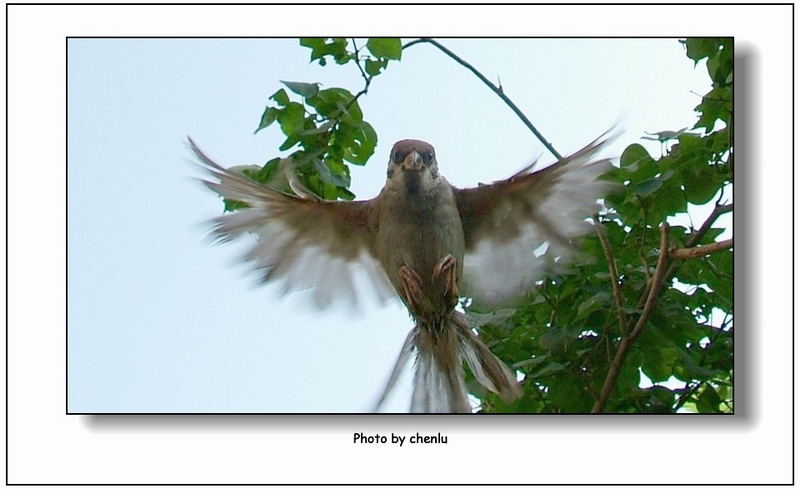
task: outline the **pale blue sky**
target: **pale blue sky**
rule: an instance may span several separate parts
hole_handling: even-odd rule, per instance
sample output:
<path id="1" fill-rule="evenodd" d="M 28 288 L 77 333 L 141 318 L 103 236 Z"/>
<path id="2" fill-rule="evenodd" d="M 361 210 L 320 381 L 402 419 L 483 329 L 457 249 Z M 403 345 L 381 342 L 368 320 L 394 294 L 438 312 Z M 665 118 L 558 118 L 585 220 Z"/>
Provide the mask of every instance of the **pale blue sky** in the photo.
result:
<path id="1" fill-rule="evenodd" d="M 302 293 L 280 299 L 275 288 L 253 286 L 255 279 L 235 261 L 243 246 L 209 246 L 203 223 L 223 211 L 220 199 L 192 179 L 202 174 L 191 165 L 184 141 L 188 134 L 221 165 L 260 164 L 275 156 L 283 137 L 276 126 L 252 135 L 270 95 L 282 86 L 278 80 L 305 81 L 360 90 L 361 79 L 356 67 L 308 64 L 309 51 L 295 40 L 253 39 L 70 39 L 68 46 L 68 237 L 69 411 L 79 412 L 367 412 L 380 393 L 411 324 L 399 303 L 354 314 L 342 308 L 318 312 Z M 677 39 L 546 40 L 445 40 L 440 41 L 482 71 L 491 80 L 500 79 L 505 92 L 563 155 L 581 148 L 622 117 L 626 132 L 614 146 L 616 155 L 632 142 L 640 142 L 657 155 L 659 143 L 640 140 L 645 131 L 676 130 L 694 123 L 693 109 L 710 86 L 703 65 L 694 70 Z M 456 186 L 471 186 L 509 176 L 540 154 L 546 164 L 554 160 L 507 107 L 472 75 L 430 45 L 416 45 L 372 82 L 369 95 L 360 100 L 365 116 L 380 136 L 376 153 L 364 168 L 351 168 L 357 198 L 372 198 L 384 183 L 386 159 L 393 141 L 404 138 L 426 139 L 436 147 L 441 171 Z M 385 410 L 406 411 L 409 399 L 410 375 L 406 375 Z"/>

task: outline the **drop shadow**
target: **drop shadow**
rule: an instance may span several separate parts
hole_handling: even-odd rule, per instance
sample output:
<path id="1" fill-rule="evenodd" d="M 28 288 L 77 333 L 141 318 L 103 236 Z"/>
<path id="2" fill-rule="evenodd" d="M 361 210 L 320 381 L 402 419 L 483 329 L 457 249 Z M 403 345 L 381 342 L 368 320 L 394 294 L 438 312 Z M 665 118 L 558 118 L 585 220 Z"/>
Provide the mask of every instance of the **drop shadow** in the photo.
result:
<path id="1" fill-rule="evenodd" d="M 760 104 L 760 88 L 759 83 L 760 57 L 756 46 L 745 43 L 735 44 L 734 67 L 735 86 L 734 91 L 734 134 L 735 148 L 734 173 L 738 182 L 734 190 L 739 203 L 734 207 L 733 222 L 733 231 L 736 249 L 733 256 L 734 264 L 734 304 L 740 304 L 739 327 L 734 334 L 734 415 L 751 428 L 757 424 L 760 416 L 756 400 L 765 398 L 763 393 L 758 392 L 759 379 L 762 374 L 762 360 L 759 356 L 761 333 L 757 320 L 762 305 L 752 299 L 758 297 L 759 282 L 756 271 L 761 268 L 761 250 L 756 237 L 761 236 L 761 224 L 758 219 L 763 201 L 759 192 L 761 175 L 757 171 L 757 156 L 760 152 L 761 141 L 756 138 L 759 133 L 756 106 Z"/>

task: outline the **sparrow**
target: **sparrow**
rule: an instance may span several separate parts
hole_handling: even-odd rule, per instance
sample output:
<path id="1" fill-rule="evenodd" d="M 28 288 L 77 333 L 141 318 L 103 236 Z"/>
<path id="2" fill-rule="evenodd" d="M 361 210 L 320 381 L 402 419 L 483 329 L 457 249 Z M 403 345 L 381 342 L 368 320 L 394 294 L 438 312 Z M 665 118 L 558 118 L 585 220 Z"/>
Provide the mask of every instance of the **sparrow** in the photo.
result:
<path id="1" fill-rule="evenodd" d="M 377 406 L 384 401 L 409 358 L 416 357 L 411 412 L 470 412 L 463 362 L 482 385 L 509 403 L 522 395 L 515 374 L 481 342 L 467 316 L 455 309 L 461 296 L 485 307 L 497 306 L 529 292 L 545 275 L 566 265 L 576 255 L 575 240 L 592 228 L 588 218 L 600 208 L 598 201 L 610 190 L 610 184 L 598 178 L 612 166 L 610 159 L 598 156 L 615 137 L 610 130 L 584 148 L 543 169 L 535 170 L 536 162 L 506 179 L 473 188 L 455 188 L 440 174 L 434 146 L 422 140 L 407 139 L 396 142 L 390 152 L 385 185 L 375 199 L 355 201 L 323 201 L 290 176 L 289 183 L 295 196 L 258 183 L 238 171 L 226 169 L 209 159 L 189 137 L 190 148 L 214 181 L 204 180 L 205 185 L 223 197 L 247 204 L 246 208 L 213 219 L 211 232 L 221 243 L 254 233 L 258 239 L 245 256 L 265 282 L 282 283 L 284 292 L 312 288 L 316 304 L 324 308 L 342 295 L 356 301 L 353 276 L 357 269 L 365 272 L 378 298 L 384 300 L 395 294 L 405 305 L 414 323 Z"/>

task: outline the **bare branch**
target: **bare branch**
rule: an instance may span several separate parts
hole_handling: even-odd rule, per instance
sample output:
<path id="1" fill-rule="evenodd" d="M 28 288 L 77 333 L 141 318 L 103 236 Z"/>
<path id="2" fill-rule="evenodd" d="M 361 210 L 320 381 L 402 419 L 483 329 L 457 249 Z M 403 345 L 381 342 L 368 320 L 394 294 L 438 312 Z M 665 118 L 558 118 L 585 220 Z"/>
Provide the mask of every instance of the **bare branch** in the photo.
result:
<path id="1" fill-rule="evenodd" d="M 505 102 L 520 119 L 525 125 L 558 160 L 564 159 L 555 149 L 533 125 L 520 109 L 504 94 L 502 89 L 496 86 L 475 68 L 470 64 L 442 45 L 436 41 L 430 38 L 421 38 L 410 42 L 403 46 L 404 51 L 407 48 L 420 43 L 428 43 L 433 45 L 439 49 L 455 61 L 469 70 Z"/>
<path id="2" fill-rule="evenodd" d="M 591 413 L 601 413 L 605 407 L 611 395 L 612 391 L 620 372 L 621 366 L 625 358 L 630 347 L 631 341 L 628 336 L 622 336 L 616 354 L 610 366 L 605 380 L 601 389 L 599 397 L 596 401 L 592 409 Z"/>
<path id="3" fill-rule="evenodd" d="M 651 314 L 661 290 L 661 286 L 666 274 L 670 262 L 669 253 L 669 227 L 666 222 L 661 225 L 661 247 L 656 268 L 643 310 L 630 335 L 621 337 L 615 356 L 610 366 L 599 396 L 592 409 L 591 413 L 599 413 L 603 411 L 610 397 L 624 361 L 630 348 L 643 329 Z"/>
<path id="4" fill-rule="evenodd" d="M 729 239 L 723 241 L 701 246 L 689 248 L 677 249 L 670 252 L 670 259 L 680 260 L 695 258 L 704 256 L 731 248 L 733 247 L 733 239 Z"/>
<path id="5" fill-rule="evenodd" d="M 716 206 L 709 216 L 691 238 L 687 241 L 684 249 L 694 248 L 702 239 L 720 215 L 733 211 L 733 204 L 728 204 L 726 205 Z M 681 263 L 676 262 L 675 261 L 667 272 L 666 276 L 669 277 L 673 276 L 677 271 Z"/>
<path id="6" fill-rule="evenodd" d="M 661 286 L 666 276 L 668 266 L 670 261 L 669 256 L 670 252 L 669 247 L 669 226 L 665 221 L 661 227 L 661 247 L 657 263 L 656 269 L 653 276 L 653 281 L 643 310 L 638 322 L 634 327 L 630 336 L 632 340 L 638 337 L 649 318 L 655 305 L 657 298 L 661 291 Z"/>

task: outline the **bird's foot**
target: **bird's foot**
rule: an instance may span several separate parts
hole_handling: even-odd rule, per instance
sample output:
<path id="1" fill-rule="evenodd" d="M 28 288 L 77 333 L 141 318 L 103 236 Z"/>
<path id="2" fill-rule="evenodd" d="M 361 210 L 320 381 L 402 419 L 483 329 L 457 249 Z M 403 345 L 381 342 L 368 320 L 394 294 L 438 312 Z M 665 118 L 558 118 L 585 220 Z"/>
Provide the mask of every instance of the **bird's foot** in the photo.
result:
<path id="1" fill-rule="evenodd" d="M 422 279 L 416 271 L 409 267 L 404 265 L 399 269 L 398 274 L 400 280 L 399 282 L 403 299 L 412 314 L 418 311 L 420 306 L 423 295 L 422 286 Z"/>
<path id="2" fill-rule="evenodd" d="M 459 295 L 457 284 L 457 276 L 456 272 L 457 260 L 450 254 L 448 254 L 440 260 L 434 268 L 432 277 L 435 281 L 438 277 L 442 277 L 445 287 L 444 295 L 454 306 L 457 302 Z"/>

